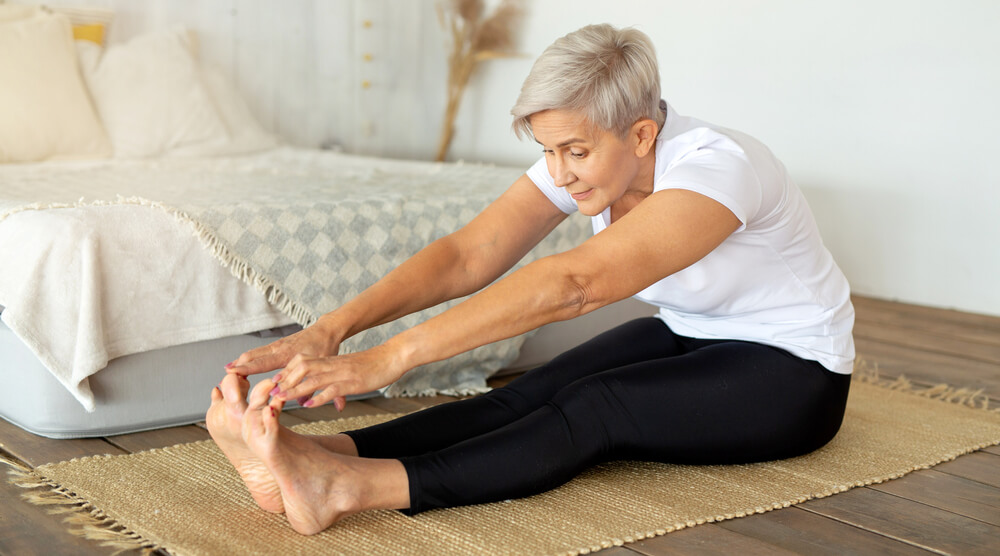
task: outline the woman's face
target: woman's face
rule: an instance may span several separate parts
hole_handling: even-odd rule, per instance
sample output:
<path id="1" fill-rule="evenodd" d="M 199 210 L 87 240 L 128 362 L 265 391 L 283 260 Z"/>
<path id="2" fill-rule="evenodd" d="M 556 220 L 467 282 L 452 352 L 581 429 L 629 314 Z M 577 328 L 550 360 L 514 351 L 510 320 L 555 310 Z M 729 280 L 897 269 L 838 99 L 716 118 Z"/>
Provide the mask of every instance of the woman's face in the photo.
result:
<path id="1" fill-rule="evenodd" d="M 565 188 L 576 201 L 580 212 L 591 217 L 600 214 L 629 191 L 642 189 L 645 184 L 637 182 L 641 164 L 634 145 L 620 139 L 614 133 L 594 128 L 579 112 L 564 110 L 547 110 L 531 115 L 530 122 L 535 140 L 543 147 L 548 171 L 553 178 L 556 186 Z M 650 179 L 648 194 L 652 191 Z"/>

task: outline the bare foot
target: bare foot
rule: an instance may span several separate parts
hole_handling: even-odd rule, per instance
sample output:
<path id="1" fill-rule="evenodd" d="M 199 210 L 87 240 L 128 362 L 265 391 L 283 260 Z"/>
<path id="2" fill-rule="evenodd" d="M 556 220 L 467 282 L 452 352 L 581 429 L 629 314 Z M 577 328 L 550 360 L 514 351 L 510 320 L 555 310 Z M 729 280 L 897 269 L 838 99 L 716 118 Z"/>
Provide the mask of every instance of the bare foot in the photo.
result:
<path id="1" fill-rule="evenodd" d="M 368 509 L 409 507 L 409 493 L 406 473 L 400 461 L 350 457 L 327 450 L 313 439 L 295 433 L 279 424 L 276 409 L 265 405 L 257 407 L 252 403 L 245 413 L 242 432 L 246 445 L 267 467 L 279 486 L 287 518 L 294 531 L 307 535 L 318 533 L 346 516 Z"/>
<path id="2" fill-rule="evenodd" d="M 267 468 L 246 445 L 241 434 L 243 418 L 248 406 L 246 399 L 250 384 L 245 378 L 234 374 L 228 374 L 223 380 L 221 386 L 212 390 L 212 403 L 206 415 L 206 425 L 213 439 L 236 469 L 256 502 L 264 510 L 275 513 L 282 513 L 284 508 L 278 484 Z"/>

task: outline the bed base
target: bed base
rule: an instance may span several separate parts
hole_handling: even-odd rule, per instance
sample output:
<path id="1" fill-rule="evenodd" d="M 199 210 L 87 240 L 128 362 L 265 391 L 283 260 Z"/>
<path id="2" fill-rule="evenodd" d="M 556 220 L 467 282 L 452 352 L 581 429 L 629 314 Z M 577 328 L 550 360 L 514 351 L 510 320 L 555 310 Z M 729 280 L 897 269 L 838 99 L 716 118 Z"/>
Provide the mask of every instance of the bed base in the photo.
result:
<path id="1" fill-rule="evenodd" d="M 272 342 L 275 338 L 294 332 L 296 326 L 175 346 L 117 358 L 89 379 L 98 407 L 89 414 L 54 377 L 10 329 L 0 321 L 0 383 L 7 386 L 0 389 L 0 417 L 34 434 L 51 438 L 74 438 L 118 435 L 203 421 L 210 402 L 210 392 L 224 376 L 224 365 L 246 350 Z M 547 325 L 526 341 L 517 360 L 501 373 L 522 371 L 535 366 L 617 324 L 641 316 L 648 316 L 654 311 L 649 306 L 633 300 L 627 300 L 573 320 Z M 274 373 L 250 376 L 252 385 Z M 356 399 L 380 395 L 374 392 L 349 398 Z"/>

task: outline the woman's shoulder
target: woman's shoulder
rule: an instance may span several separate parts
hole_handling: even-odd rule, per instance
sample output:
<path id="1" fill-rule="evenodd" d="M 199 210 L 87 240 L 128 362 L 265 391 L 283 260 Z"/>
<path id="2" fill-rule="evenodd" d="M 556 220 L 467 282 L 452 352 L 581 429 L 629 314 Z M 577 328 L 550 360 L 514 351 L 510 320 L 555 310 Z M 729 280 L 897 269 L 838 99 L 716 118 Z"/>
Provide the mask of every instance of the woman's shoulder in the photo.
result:
<path id="1" fill-rule="evenodd" d="M 696 157 L 716 155 L 727 157 L 735 156 L 749 160 L 753 152 L 762 151 L 770 152 L 760 141 L 745 133 L 713 124 L 703 120 L 679 114 L 668 105 L 667 117 L 663 129 L 660 133 L 657 146 L 658 170 L 665 170 L 683 161 Z"/>

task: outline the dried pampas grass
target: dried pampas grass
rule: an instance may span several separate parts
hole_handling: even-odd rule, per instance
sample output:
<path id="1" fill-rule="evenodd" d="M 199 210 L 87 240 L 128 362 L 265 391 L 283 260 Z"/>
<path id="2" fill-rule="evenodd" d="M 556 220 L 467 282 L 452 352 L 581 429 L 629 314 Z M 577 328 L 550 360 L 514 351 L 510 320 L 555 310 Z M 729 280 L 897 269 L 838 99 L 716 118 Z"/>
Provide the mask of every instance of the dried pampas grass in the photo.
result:
<path id="1" fill-rule="evenodd" d="M 440 24 L 450 35 L 450 51 L 448 59 L 447 102 L 436 157 L 437 162 L 444 160 L 454 135 L 454 122 L 466 87 L 478 64 L 486 60 L 515 56 L 514 47 L 514 31 L 523 13 L 520 0 L 502 0 L 488 16 L 483 0 L 444 0 L 437 5 Z"/>

